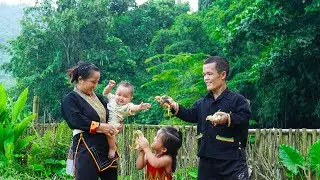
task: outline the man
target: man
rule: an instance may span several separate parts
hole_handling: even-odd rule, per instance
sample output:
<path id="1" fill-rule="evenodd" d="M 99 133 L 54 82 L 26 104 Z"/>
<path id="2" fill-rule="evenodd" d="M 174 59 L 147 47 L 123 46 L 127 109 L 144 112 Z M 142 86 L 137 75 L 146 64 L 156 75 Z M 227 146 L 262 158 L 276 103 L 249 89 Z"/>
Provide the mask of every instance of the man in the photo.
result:
<path id="1" fill-rule="evenodd" d="M 229 65 L 226 60 L 218 56 L 214 56 L 205 60 L 203 67 L 203 76 L 208 92 L 206 96 L 196 101 L 190 109 L 177 104 L 171 97 L 167 103 L 160 103 L 164 106 L 169 104 L 175 116 L 187 122 L 197 123 L 198 145 L 198 155 L 200 158 L 198 170 L 198 180 L 238 180 L 249 179 L 245 153 L 244 149 L 246 145 L 248 132 L 249 120 L 251 113 L 250 107 L 248 101 L 242 95 L 230 91 L 226 85 L 226 81 L 229 71 Z M 206 120 L 211 119 L 211 121 Z"/>

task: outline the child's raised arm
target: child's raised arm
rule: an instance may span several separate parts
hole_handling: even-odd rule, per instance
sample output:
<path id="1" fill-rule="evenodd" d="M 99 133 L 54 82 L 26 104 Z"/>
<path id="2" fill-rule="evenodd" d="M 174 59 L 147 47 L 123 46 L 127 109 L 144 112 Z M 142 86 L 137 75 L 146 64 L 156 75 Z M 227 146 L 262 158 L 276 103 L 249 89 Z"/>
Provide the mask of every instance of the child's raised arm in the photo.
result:
<path id="1" fill-rule="evenodd" d="M 143 150 L 145 155 L 146 160 L 155 168 L 159 168 L 163 167 L 165 168 L 172 165 L 172 159 L 169 155 L 165 155 L 160 157 L 156 157 L 152 152 L 149 146 L 149 143 L 145 137 L 140 137 L 138 141 L 138 143 Z"/>
<path id="2" fill-rule="evenodd" d="M 105 87 L 103 92 L 103 96 L 105 96 L 110 93 L 113 88 L 116 84 L 117 83 L 113 80 L 109 80 L 109 82 L 107 86 Z"/>
<path id="3" fill-rule="evenodd" d="M 146 165 L 146 163 L 145 154 L 143 150 L 140 150 L 136 163 L 136 168 L 139 170 L 143 169 Z"/>

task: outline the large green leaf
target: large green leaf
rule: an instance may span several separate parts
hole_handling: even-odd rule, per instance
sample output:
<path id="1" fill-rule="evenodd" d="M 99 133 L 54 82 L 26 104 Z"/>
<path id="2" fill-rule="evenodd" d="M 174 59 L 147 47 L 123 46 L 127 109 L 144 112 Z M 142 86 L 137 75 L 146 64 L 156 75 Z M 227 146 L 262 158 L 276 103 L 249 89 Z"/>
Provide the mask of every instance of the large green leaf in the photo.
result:
<path id="1" fill-rule="evenodd" d="M 31 114 L 33 115 L 30 115 L 22 120 L 20 123 L 16 123 L 14 126 L 14 136 L 15 140 L 17 140 L 19 136 L 20 136 L 30 123 L 36 116 L 36 114 Z"/>
<path id="2" fill-rule="evenodd" d="M 192 169 L 188 171 L 188 175 L 192 177 L 193 178 L 197 178 L 197 173 L 198 175 L 197 169 Z"/>
<path id="3" fill-rule="evenodd" d="M 2 124 L 0 124 L 0 153 L 2 153 L 4 145 L 5 136 L 5 132 L 4 128 Z"/>
<path id="4" fill-rule="evenodd" d="M 294 174 L 297 175 L 298 173 L 298 167 L 303 167 L 305 163 L 304 157 L 302 156 L 298 150 L 290 146 L 283 144 L 279 146 L 279 157 L 283 165 L 290 171 Z"/>
<path id="5" fill-rule="evenodd" d="M 33 170 L 36 171 L 45 171 L 45 167 L 41 164 L 36 164 L 28 166 Z"/>
<path id="6" fill-rule="evenodd" d="M 4 84 L 0 84 L 0 116 L 2 113 L 6 108 L 6 101 L 7 101 L 5 89 L 3 85 Z M 3 121 L 1 120 L 0 120 L 1 123 Z"/>
<path id="7" fill-rule="evenodd" d="M 3 124 L 11 122 L 11 118 L 10 114 L 9 109 L 4 109 L 0 115 L 0 123 Z"/>
<path id="8" fill-rule="evenodd" d="M 318 176 L 320 176 L 320 140 L 317 141 L 317 142 L 312 145 L 308 153 L 308 159 L 312 169 L 316 171 Z"/>
<path id="9" fill-rule="evenodd" d="M 5 156 L 9 161 L 13 160 L 14 156 L 13 157 L 14 145 L 14 135 L 13 131 L 10 131 L 8 135 L 7 133 L 6 140 L 4 142 L 4 146 Z"/>
<path id="10" fill-rule="evenodd" d="M 19 114 L 23 109 L 27 99 L 28 89 L 27 87 L 20 95 L 18 99 L 14 105 L 12 114 L 12 118 L 13 122 L 16 122 L 16 118 L 17 119 Z"/>
<path id="11" fill-rule="evenodd" d="M 30 142 L 34 139 L 34 136 L 28 136 L 23 139 L 19 139 L 16 143 L 15 150 L 14 148 L 14 153 L 18 153 L 22 150 L 27 146 L 31 143 Z"/>

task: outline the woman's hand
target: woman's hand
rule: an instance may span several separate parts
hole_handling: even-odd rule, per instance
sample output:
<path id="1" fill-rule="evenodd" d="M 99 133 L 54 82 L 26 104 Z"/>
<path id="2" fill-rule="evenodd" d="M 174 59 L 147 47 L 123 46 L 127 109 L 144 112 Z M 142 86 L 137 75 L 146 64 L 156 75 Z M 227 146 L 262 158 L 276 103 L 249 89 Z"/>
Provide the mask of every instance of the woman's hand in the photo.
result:
<path id="1" fill-rule="evenodd" d="M 106 123 L 100 123 L 100 125 L 98 129 L 98 131 L 99 131 L 109 136 L 113 136 L 117 131 L 114 127 L 114 126 L 111 125 Z"/>
<path id="2" fill-rule="evenodd" d="M 137 142 L 139 145 L 141 149 L 149 148 L 149 144 L 148 140 L 144 137 L 139 137 L 137 141 Z"/>
<path id="3" fill-rule="evenodd" d="M 120 124 L 118 128 L 117 129 L 118 132 L 121 132 L 123 129 L 123 122 L 120 122 Z"/>

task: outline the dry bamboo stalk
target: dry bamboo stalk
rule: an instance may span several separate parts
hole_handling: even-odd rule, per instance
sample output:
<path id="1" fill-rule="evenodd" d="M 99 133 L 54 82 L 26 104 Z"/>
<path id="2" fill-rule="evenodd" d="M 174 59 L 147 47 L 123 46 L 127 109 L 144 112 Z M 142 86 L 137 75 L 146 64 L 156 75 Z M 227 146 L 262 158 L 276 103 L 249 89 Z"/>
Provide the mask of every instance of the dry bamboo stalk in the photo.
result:
<path id="1" fill-rule="evenodd" d="M 255 146 L 254 148 L 258 150 L 256 151 L 253 150 L 254 155 L 253 158 L 254 158 L 258 157 L 257 152 L 260 152 L 261 147 L 260 145 L 261 137 L 260 133 L 260 129 L 257 129 L 256 133 Z M 258 170 L 256 166 L 253 166 L 254 170 L 253 168 L 254 176 L 255 180 L 256 179 L 258 174 L 257 175 Z"/>
<path id="2" fill-rule="evenodd" d="M 294 131 L 293 136 L 293 140 L 292 138 L 293 142 L 293 145 L 291 146 L 296 147 L 301 153 L 302 147 L 302 142 L 301 144 L 302 138 L 302 133 L 301 133 L 298 131 Z"/>
<path id="3" fill-rule="evenodd" d="M 317 138 L 317 133 L 316 129 L 313 129 L 312 132 L 312 144 L 316 142 Z"/>
<path id="4" fill-rule="evenodd" d="M 292 142 L 293 132 L 292 134 L 292 130 L 290 127 L 289 131 L 288 144 L 290 145 L 294 144 Z"/>
<path id="5" fill-rule="evenodd" d="M 266 138 L 266 129 L 262 129 L 262 134 L 261 138 L 262 142 L 261 140 L 262 145 L 262 149 L 261 154 L 262 152 L 264 156 L 266 154 L 267 146 L 266 141 L 267 143 Z"/>
<path id="6" fill-rule="evenodd" d="M 267 143 L 265 143 L 269 146 L 267 146 L 269 161 L 272 165 L 273 161 L 274 158 L 273 157 L 274 154 L 273 153 L 274 149 L 273 151 L 273 145 L 275 141 L 273 140 L 272 139 L 272 131 L 269 131 L 267 136 Z"/>
<path id="7" fill-rule="evenodd" d="M 38 120 L 39 108 L 39 97 L 38 96 L 34 96 L 33 103 L 33 113 L 36 113 L 37 115 L 34 119 L 33 123 L 36 124 L 38 124 Z"/>
<path id="8" fill-rule="evenodd" d="M 308 155 L 307 154 L 307 148 L 308 150 L 307 141 L 307 133 L 305 128 L 303 128 L 302 137 L 302 144 L 301 142 L 302 146 L 302 149 L 301 149 L 304 156 Z"/>
<path id="9" fill-rule="evenodd" d="M 279 145 L 283 143 L 283 136 L 282 129 L 279 129 Z"/>
<path id="10" fill-rule="evenodd" d="M 271 159 L 272 167 L 275 168 L 276 168 L 276 164 L 278 157 L 278 146 L 279 142 L 278 131 L 273 131 L 273 134 L 272 135 L 274 140 L 271 142 L 273 143 L 272 150 L 272 161 Z M 274 173 L 276 172 L 275 170 Z"/>
<path id="11" fill-rule="evenodd" d="M 178 157 L 182 163 L 182 160 L 184 164 L 187 164 L 187 161 L 185 157 L 183 160 L 182 156 L 182 152 L 184 152 L 184 154 L 186 154 L 184 150 L 184 149 L 187 144 L 183 142 L 183 140 L 182 138 L 182 146 L 179 151 L 178 153 Z M 184 139 L 186 135 L 186 132 L 185 127 L 183 127 L 181 128 L 182 136 Z"/>

